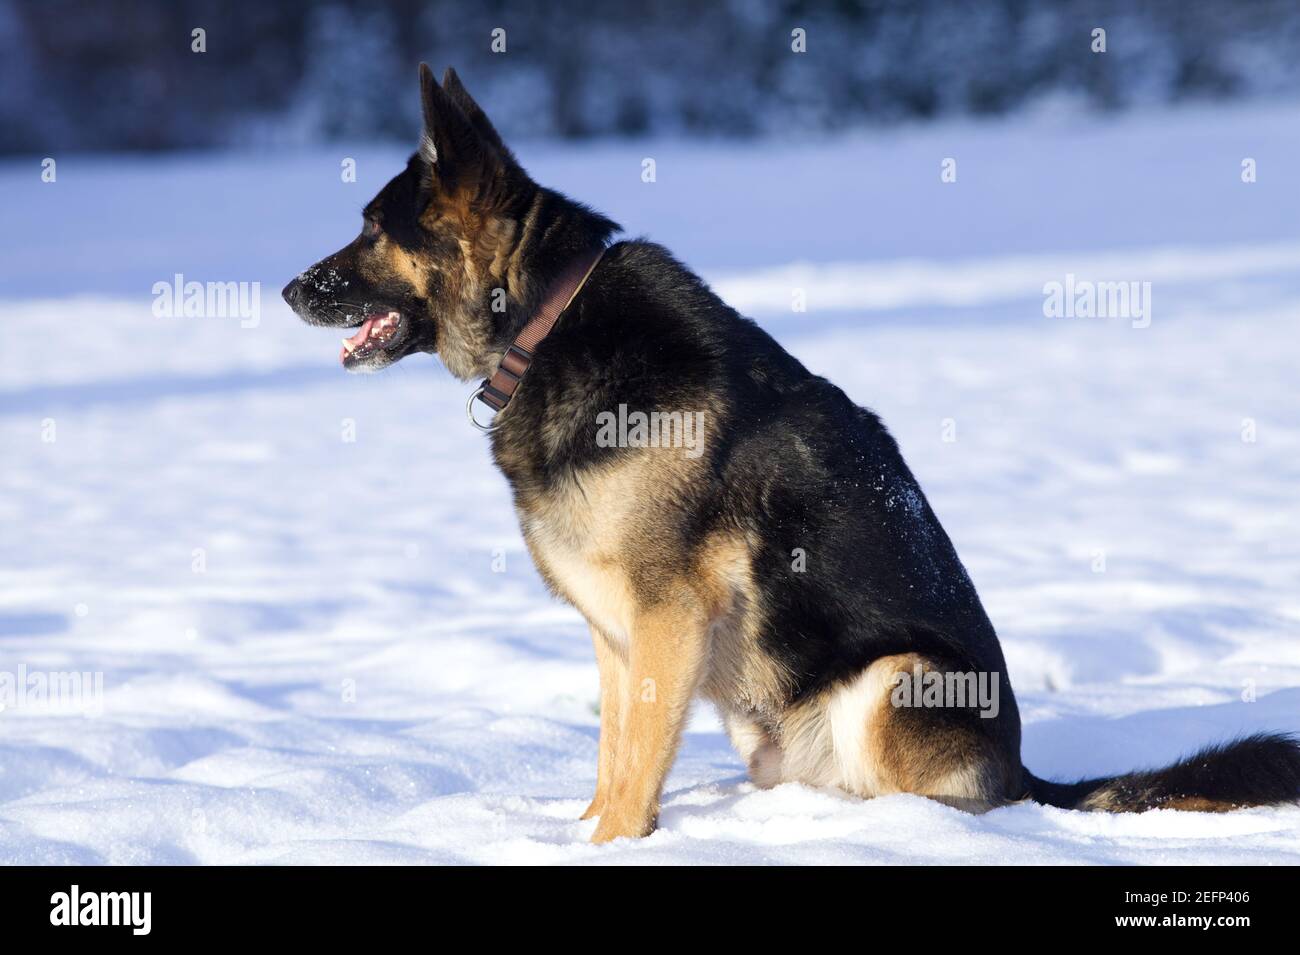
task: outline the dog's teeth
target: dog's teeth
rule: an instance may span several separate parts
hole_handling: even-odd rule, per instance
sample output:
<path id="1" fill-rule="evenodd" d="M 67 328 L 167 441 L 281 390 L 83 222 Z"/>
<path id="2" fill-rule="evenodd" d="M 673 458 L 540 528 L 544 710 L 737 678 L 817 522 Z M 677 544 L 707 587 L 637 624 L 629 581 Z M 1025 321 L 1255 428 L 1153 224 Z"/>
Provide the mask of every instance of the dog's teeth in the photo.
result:
<path id="1" fill-rule="evenodd" d="M 355 350 L 357 346 L 353 344 L 349 338 L 344 338 L 342 341 L 343 346 L 348 353 L 350 354 Z"/>
<path id="2" fill-rule="evenodd" d="M 400 317 L 400 313 L 396 311 L 388 312 L 387 319 L 390 321 L 396 321 Z"/>

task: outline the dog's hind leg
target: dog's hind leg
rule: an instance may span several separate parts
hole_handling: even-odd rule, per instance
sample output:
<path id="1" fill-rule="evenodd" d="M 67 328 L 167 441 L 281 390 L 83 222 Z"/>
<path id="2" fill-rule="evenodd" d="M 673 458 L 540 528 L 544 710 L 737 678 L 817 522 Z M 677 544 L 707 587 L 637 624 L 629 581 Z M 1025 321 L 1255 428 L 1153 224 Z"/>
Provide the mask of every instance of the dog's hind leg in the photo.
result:
<path id="1" fill-rule="evenodd" d="M 593 800 L 581 817 L 587 819 L 601 814 L 607 801 L 615 769 L 615 762 L 628 693 L 628 666 L 625 647 L 614 642 L 592 624 L 591 630 L 600 676 L 600 732 L 596 790 Z"/>
<path id="2" fill-rule="evenodd" d="M 662 605 L 651 610 L 638 612 L 631 629 L 629 682 L 612 783 L 592 842 L 603 843 L 622 836 L 637 837 L 649 834 L 654 828 L 663 784 L 675 755 L 689 705 L 704 667 L 707 621 L 702 613 L 684 606 Z"/>
<path id="3" fill-rule="evenodd" d="M 980 713 L 972 707 L 899 705 L 893 692 L 901 675 L 945 671 L 945 667 L 916 654 L 902 654 L 878 659 L 854 681 L 840 688 L 826 707 L 831 727 L 840 786 L 864 797 L 904 792 L 922 795 L 971 812 L 982 812 L 1005 803 L 1012 771 L 993 736 L 991 720 L 981 725 Z"/>

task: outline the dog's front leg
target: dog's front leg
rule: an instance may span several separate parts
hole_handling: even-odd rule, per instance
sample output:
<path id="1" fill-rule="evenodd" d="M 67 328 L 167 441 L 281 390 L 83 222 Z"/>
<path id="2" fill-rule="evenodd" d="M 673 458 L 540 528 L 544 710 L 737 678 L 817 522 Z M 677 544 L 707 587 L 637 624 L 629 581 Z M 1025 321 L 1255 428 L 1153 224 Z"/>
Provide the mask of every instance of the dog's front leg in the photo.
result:
<path id="1" fill-rule="evenodd" d="M 596 627 L 590 626 L 600 677 L 600 732 L 596 790 L 592 802 L 580 818 L 585 819 L 601 815 L 607 802 L 614 775 L 623 717 L 627 706 L 629 668 L 626 647 L 615 643 Z"/>
<path id="2" fill-rule="evenodd" d="M 674 758 L 688 708 L 702 672 L 707 626 L 701 615 L 682 606 L 661 606 L 637 615 L 630 637 L 630 671 L 615 762 L 614 776 L 592 842 L 603 843 L 622 836 L 637 837 L 647 835 L 654 829 L 663 784 Z"/>

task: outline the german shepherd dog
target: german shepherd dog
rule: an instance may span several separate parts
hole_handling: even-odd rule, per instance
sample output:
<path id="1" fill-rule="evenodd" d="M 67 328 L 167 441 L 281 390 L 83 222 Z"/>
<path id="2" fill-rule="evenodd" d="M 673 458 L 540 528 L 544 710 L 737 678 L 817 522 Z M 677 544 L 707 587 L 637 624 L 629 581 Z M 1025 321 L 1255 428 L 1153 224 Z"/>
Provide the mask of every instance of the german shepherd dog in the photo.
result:
<path id="1" fill-rule="evenodd" d="M 1258 735 L 1206 750 L 1167 769 L 1064 784 L 1036 778 L 1020 762 L 1020 719 L 997 637 L 953 546 L 880 419 L 804 367 L 753 322 L 737 314 L 666 250 L 645 240 L 611 243 L 615 222 L 531 180 L 451 69 L 440 84 L 420 65 L 424 131 L 419 150 L 365 209 L 361 234 L 288 284 L 284 298 L 307 323 L 353 329 L 340 357 L 348 371 L 375 371 L 417 351 L 435 353 L 460 380 L 499 378 L 507 354 L 574 263 L 601 254 L 580 284 L 571 283 L 552 331 L 523 353 L 528 366 L 508 376 L 515 393 L 497 397 L 490 447 L 508 481 L 527 546 L 549 589 L 582 612 L 590 626 L 602 686 L 596 795 L 582 818 L 599 817 L 594 842 L 650 834 L 691 701 L 698 694 L 715 703 L 753 781 L 763 788 L 791 780 L 866 797 L 905 791 L 978 812 L 1026 799 L 1061 807 L 1119 812 L 1157 807 L 1214 811 L 1300 799 L 1300 745 L 1288 735 Z M 645 440 L 645 419 L 700 420 L 696 447 Z M 631 426 L 609 441 L 615 414 Z"/>

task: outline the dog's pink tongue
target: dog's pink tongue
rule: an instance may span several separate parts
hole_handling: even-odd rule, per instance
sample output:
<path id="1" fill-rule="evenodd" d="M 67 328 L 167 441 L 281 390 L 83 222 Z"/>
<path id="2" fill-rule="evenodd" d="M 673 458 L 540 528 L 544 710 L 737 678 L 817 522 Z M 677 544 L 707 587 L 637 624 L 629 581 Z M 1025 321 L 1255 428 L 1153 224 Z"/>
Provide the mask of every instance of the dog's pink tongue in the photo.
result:
<path id="1" fill-rule="evenodd" d="M 361 346 L 366 340 L 376 317 L 368 317 L 354 335 L 348 338 L 344 339 L 345 344 L 340 353 L 340 360 L 345 361 L 352 350 Z"/>

